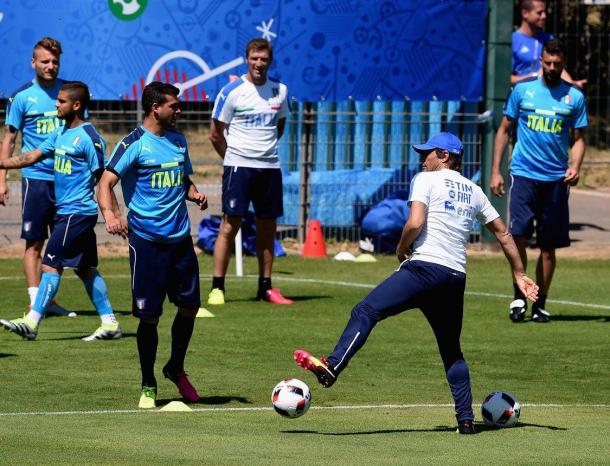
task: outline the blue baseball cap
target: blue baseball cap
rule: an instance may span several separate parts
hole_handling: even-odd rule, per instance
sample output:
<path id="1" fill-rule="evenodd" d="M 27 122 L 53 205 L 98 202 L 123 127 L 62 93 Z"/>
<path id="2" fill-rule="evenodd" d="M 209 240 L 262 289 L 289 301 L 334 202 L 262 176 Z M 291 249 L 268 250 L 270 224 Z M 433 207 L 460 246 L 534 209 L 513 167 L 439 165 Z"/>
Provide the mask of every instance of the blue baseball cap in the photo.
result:
<path id="1" fill-rule="evenodd" d="M 464 147 L 460 139 L 451 133 L 447 132 L 442 132 L 431 137 L 426 143 L 413 145 L 414 150 L 421 154 L 436 149 L 446 150 L 450 153 L 458 156 L 462 156 Z"/>

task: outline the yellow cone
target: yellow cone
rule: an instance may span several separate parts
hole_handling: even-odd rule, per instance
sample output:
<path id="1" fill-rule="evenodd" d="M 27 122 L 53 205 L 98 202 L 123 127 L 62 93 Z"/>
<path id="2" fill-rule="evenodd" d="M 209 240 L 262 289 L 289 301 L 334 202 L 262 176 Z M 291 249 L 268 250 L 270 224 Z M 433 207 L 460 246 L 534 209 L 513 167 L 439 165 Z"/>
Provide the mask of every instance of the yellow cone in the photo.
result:
<path id="1" fill-rule="evenodd" d="M 372 262 L 377 262 L 377 259 L 371 254 L 367 253 L 363 253 L 356 257 L 355 262 L 365 263 Z"/>
<path id="2" fill-rule="evenodd" d="M 197 315 L 195 316 L 199 318 L 202 317 L 215 317 L 214 314 L 213 314 L 205 308 L 201 307 L 202 308 L 199 308 Z"/>
<path id="3" fill-rule="evenodd" d="M 179 401 L 172 401 L 160 409 L 160 411 L 175 412 L 188 412 L 192 411 L 192 409 L 184 403 Z"/>

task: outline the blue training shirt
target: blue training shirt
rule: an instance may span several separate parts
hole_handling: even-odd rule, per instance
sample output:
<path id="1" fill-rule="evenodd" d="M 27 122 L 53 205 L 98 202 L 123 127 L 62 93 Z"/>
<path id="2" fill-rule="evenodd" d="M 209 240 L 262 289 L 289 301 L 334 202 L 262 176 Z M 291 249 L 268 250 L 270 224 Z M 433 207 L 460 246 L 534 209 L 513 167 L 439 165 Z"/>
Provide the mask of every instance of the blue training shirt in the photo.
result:
<path id="1" fill-rule="evenodd" d="M 140 126 L 118 143 L 106 168 L 114 172 L 120 177 L 125 202 L 129 209 L 128 222 L 130 230 L 145 239 L 156 242 L 173 243 L 181 241 L 190 234 L 190 224 L 186 204 L 186 192 L 184 182 L 185 175 L 193 174 L 185 137 L 178 132 L 167 131 L 164 136 L 157 136 Z"/>
<path id="2" fill-rule="evenodd" d="M 512 74 L 519 76 L 523 76 L 537 72 L 541 69 L 540 59 L 542 55 L 542 50 L 545 43 L 555 38 L 552 34 L 542 31 L 538 31 L 532 38 L 518 30 L 515 30 L 512 35 Z"/>
<path id="3" fill-rule="evenodd" d="M 32 151 L 41 145 L 52 132 L 64 126 L 64 120 L 58 119 L 55 104 L 60 88 L 65 81 L 58 79 L 53 87 L 47 88 L 42 87 L 34 80 L 17 90 L 9 99 L 7 107 L 5 124 L 22 132 L 22 153 Z M 53 158 L 46 158 L 22 170 L 23 176 L 28 178 L 52 181 L 54 177 Z"/>
<path id="4" fill-rule="evenodd" d="M 44 154 L 53 162 L 57 213 L 63 215 L 75 214 L 84 215 L 97 215 L 98 207 L 95 197 L 94 188 L 97 181 L 96 177 L 104 168 L 105 142 L 91 123 L 87 122 L 77 127 L 69 129 L 64 127 L 50 135 L 38 148 Z"/>
<path id="5" fill-rule="evenodd" d="M 540 77 L 523 80 L 516 84 L 511 93 L 503 115 L 517 121 L 517 142 L 513 151 L 510 169 L 511 174 L 542 181 L 555 181 L 563 178 L 568 165 L 569 128 L 585 128 L 588 124 L 587 110 L 584 96 L 581 91 L 562 80 L 558 86 L 549 89 Z"/>

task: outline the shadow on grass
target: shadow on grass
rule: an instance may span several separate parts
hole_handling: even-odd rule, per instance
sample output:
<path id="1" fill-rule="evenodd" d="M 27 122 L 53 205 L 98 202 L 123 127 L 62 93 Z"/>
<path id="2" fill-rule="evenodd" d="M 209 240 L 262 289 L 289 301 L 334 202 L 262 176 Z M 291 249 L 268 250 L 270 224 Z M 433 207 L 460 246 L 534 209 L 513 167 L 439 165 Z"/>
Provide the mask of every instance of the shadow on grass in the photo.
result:
<path id="1" fill-rule="evenodd" d="M 328 436 L 345 436 L 368 435 L 376 435 L 402 433 L 433 432 L 449 432 L 456 433 L 457 426 L 436 426 L 433 428 L 409 429 L 386 429 L 362 431 L 338 432 L 322 432 L 314 430 L 284 430 L 279 432 L 290 434 L 306 434 Z M 515 426 L 510 429 L 529 428 L 536 428 L 547 429 L 557 431 L 564 431 L 569 429 L 548 425 L 542 425 L 530 423 L 524 423 L 520 422 Z M 500 428 L 492 427 L 486 425 L 482 423 L 476 423 L 477 434 L 488 432 L 492 432 L 501 430 Z"/>
<path id="2" fill-rule="evenodd" d="M 6 353 L 0 353 L 0 358 L 14 357 L 18 356 L 16 354 Z"/>
<path id="3" fill-rule="evenodd" d="M 565 321 L 569 322 L 574 321 L 591 321 L 606 322 L 610 322 L 610 316 L 606 315 L 565 315 L 567 314 L 557 315 L 555 314 L 551 316 L 551 321 Z"/>
<path id="4" fill-rule="evenodd" d="M 286 295 L 286 297 L 296 302 L 316 300 L 323 299 L 331 299 L 331 296 L 323 295 L 316 295 L 296 296 Z M 239 302 L 246 303 L 254 303 L 263 302 L 254 297 L 250 297 L 252 298 L 232 299 L 228 300 L 227 303 L 233 302 L 235 303 Z M 210 307 L 211 310 L 215 307 Z"/>
<path id="5" fill-rule="evenodd" d="M 55 338 L 45 338 L 46 341 L 60 341 L 81 340 L 85 337 L 89 335 L 90 334 L 83 334 L 80 332 L 71 332 L 74 333 L 78 333 L 79 335 L 78 336 L 74 336 Z M 134 338 L 137 336 L 136 333 L 123 333 L 121 339 L 112 340 L 98 340 L 101 341 L 119 341 L 122 339 L 127 338 Z M 62 332 L 60 333 L 64 333 L 66 332 Z"/>
<path id="6" fill-rule="evenodd" d="M 234 401 L 244 404 L 252 404 L 252 402 L 245 397 L 237 396 L 205 396 L 200 398 L 198 402 L 192 403 L 187 403 L 191 406 L 202 405 L 208 405 L 210 406 L 227 404 Z M 181 396 L 176 398 L 164 399 L 157 399 L 156 402 L 158 406 L 161 406 L 169 403 L 173 401 L 185 401 Z"/>

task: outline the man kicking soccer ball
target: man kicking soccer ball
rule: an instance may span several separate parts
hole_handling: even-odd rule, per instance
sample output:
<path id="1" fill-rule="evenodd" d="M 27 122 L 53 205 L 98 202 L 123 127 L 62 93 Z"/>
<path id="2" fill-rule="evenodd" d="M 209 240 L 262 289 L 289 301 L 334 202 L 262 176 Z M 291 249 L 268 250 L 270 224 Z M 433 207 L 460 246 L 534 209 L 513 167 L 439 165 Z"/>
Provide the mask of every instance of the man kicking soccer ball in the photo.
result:
<path id="1" fill-rule="evenodd" d="M 460 347 L 464 293 L 466 278 L 466 244 L 475 218 L 493 232 L 511 266 L 516 283 L 526 296 L 533 301 L 537 298 L 538 286 L 526 275 L 516 246 L 500 217 L 480 188 L 460 173 L 463 145 L 457 137 L 450 133 L 440 133 L 422 144 L 412 146 L 421 156 L 423 171 L 413 178 L 409 197 L 410 213 L 396 250 L 400 267 L 353 308 L 351 317 L 333 352 L 328 357 L 319 359 L 303 350 L 294 351 L 293 356 L 298 365 L 314 373 L 322 386 L 331 387 L 350 360 L 364 344 L 377 322 L 412 308 L 419 308 L 423 312 L 435 335 L 455 405 L 458 430 L 461 434 L 475 434 L 471 387 L 468 368 Z M 412 250 L 411 260 L 406 256 Z"/>
<path id="2" fill-rule="evenodd" d="M 57 117 L 65 121 L 65 126 L 53 133 L 35 150 L 7 160 L 0 160 L 0 168 L 20 168 L 31 165 L 47 157 L 54 157 L 54 172 L 55 198 L 57 213 L 54 226 L 43 257 L 41 282 L 33 306 L 25 317 L 12 320 L 0 320 L 0 326 L 29 340 L 34 340 L 37 336 L 39 324 L 57 292 L 64 268 L 73 268 L 84 284 L 87 292 L 101 319 L 101 326 L 82 340 L 115 339 L 122 337 L 122 333 L 109 301 L 106 283 L 96 268 L 98 262 L 96 238 L 94 228 L 97 221 L 97 205 L 94 195 L 94 187 L 104 168 L 104 155 L 105 143 L 91 123 L 85 120 L 85 114 L 89 101 L 89 89 L 83 82 L 65 82 L 61 87 L 56 101 Z"/>

